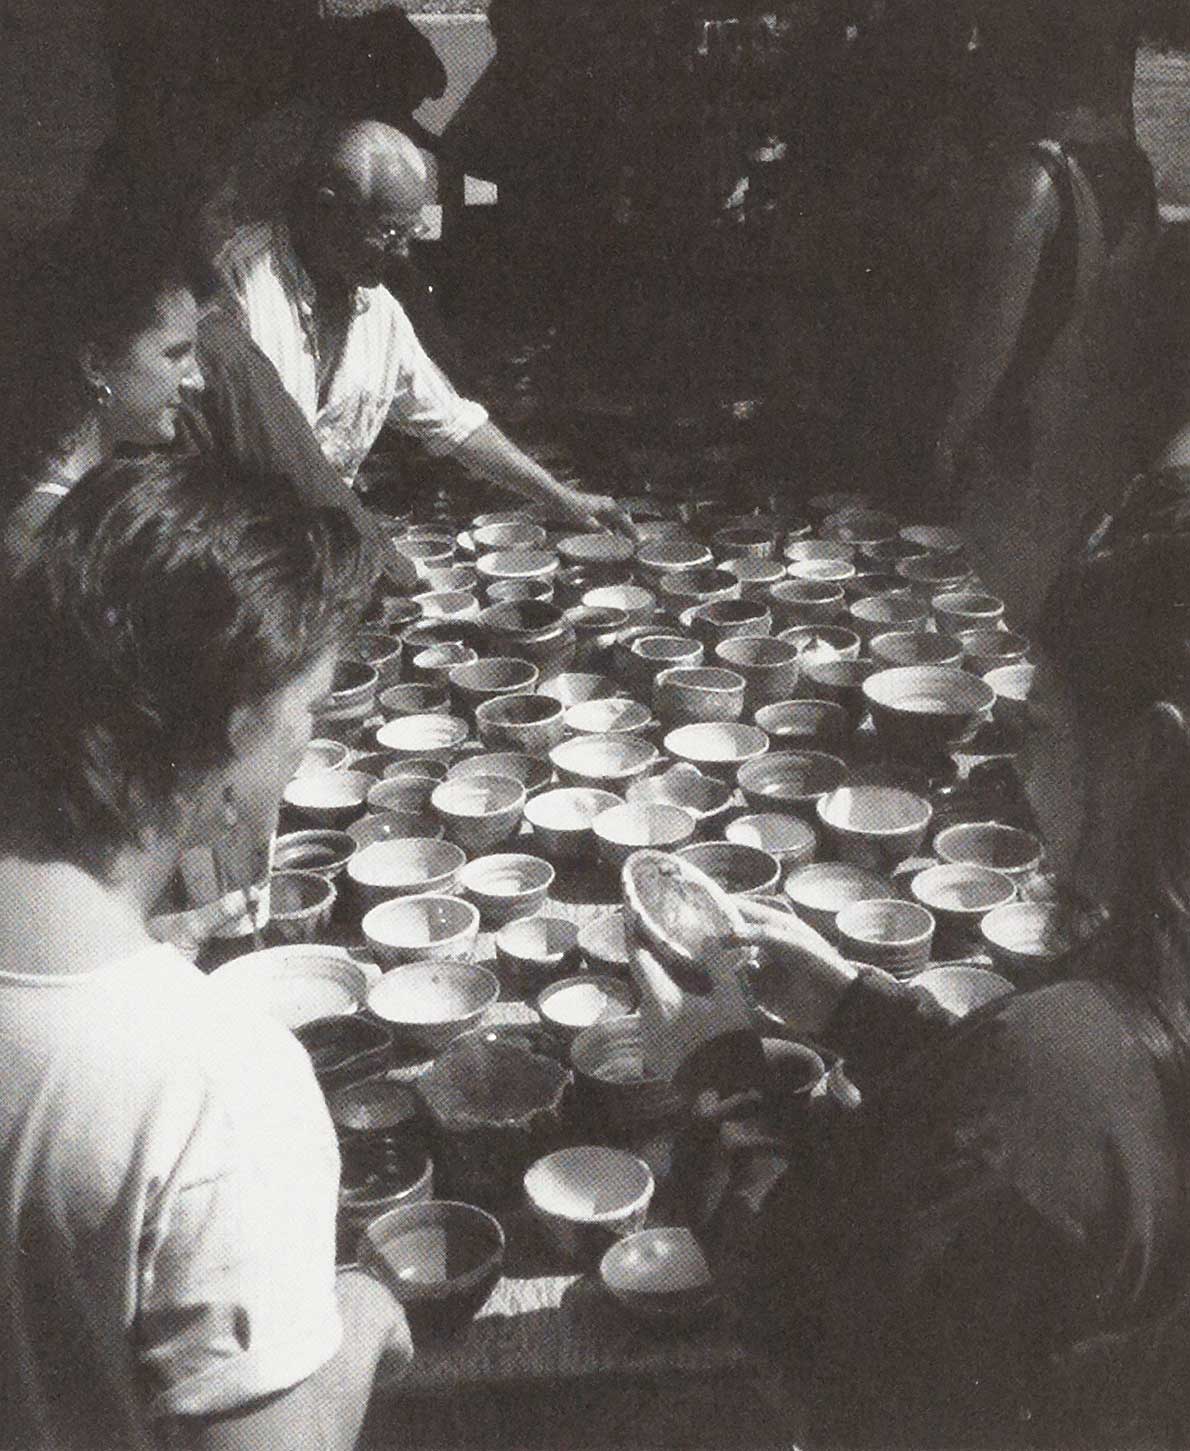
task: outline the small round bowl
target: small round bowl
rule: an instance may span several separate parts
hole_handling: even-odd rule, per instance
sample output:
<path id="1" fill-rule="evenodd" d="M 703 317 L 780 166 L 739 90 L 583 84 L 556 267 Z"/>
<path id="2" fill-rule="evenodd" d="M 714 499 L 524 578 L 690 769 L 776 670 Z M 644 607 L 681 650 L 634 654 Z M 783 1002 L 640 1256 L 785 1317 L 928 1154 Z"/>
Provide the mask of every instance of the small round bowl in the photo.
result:
<path id="1" fill-rule="evenodd" d="M 422 617 L 426 619 L 463 619 L 476 617 L 479 613 L 479 600 L 471 590 L 454 590 L 434 589 L 411 597 L 422 609 Z"/>
<path id="2" fill-rule="evenodd" d="M 720 567 L 737 578 L 740 582 L 742 599 L 755 601 L 768 604 L 768 590 L 787 576 L 784 562 L 774 558 L 764 559 L 756 557 L 737 557 L 724 560 Z"/>
<path id="3" fill-rule="evenodd" d="M 809 699 L 797 699 L 776 702 L 760 707 L 754 714 L 754 722 L 768 734 L 773 745 L 782 750 L 787 748 L 829 751 L 845 744 L 851 733 L 848 717 L 842 706 L 835 702 Z"/>
<path id="4" fill-rule="evenodd" d="M 959 553 L 963 547 L 963 539 L 961 533 L 955 528 L 948 526 L 925 524 L 910 524 L 899 529 L 899 538 L 908 543 L 936 555 L 949 555 Z"/>
<path id="5" fill-rule="evenodd" d="M 793 561 L 787 567 L 787 576 L 790 581 L 806 584 L 830 585 L 842 588 L 846 582 L 854 578 L 857 572 L 857 568 L 854 562 L 838 559 L 816 558 Z"/>
<path id="6" fill-rule="evenodd" d="M 688 764 L 676 764 L 668 770 L 632 783 L 627 789 L 627 800 L 634 804 L 661 804 L 679 807 L 691 814 L 699 831 L 710 832 L 731 809 L 733 790 L 728 782 L 704 774 L 695 767 Z"/>
<path id="7" fill-rule="evenodd" d="M 893 754 L 921 757 L 946 753 L 972 737 L 982 721 L 988 719 L 995 697 L 994 689 L 981 678 L 959 668 L 929 665 L 891 668 L 874 673 L 863 682 L 863 690 L 881 743 Z"/>
<path id="8" fill-rule="evenodd" d="M 572 1261 L 590 1265 L 599 1259 L 613 1241 L 642 1228 L 655 1187 L 652 1172 L 644 1161 L 623 1150 L 601 1146 L 578 1146 L 558 1150 L 535 1162 L 524 1175 L 525 1192 L 533 1212 L 555 1248 Z"/>
<path id="9" fill-rule="evenodd" d="M 646 624 L 652 619 L 656 608 L 656 597 L 648 590 L 634 585 L 616 584 L 589 589 L 582 594 L 580 604 L 592 608 L 613 608 L 625 611 L 628 617 L 629 626 Z"/>
<path id="10" fill-rule="evenodd" d="M 412 961 L 386 972 L 368 994 L 368 1012 L 388 1026 L 396 1039 L 434 1053 L 462 1033 L 474 1028 L 499 996 L 499 980 L 486 968 L 449 960 Z"/>
<path id="11" fill-rule="evenodd" d="M 1058 908 L 1052 903 L 1016 902 L 989 912 L 981 921 L 980 933 L 996 968 L 1015 982 L 1026 984 L 1038 981 L 1070 948 L 1061 927 Z"/>
<path id="12" fill-rule="evenodd" d="M 773 558 L 777 551 L 778 537 L 773 530 L 759 525 L 740 524 L 719 528 L 712 537 L 711 544 L 716 556 L 722 559 L 749 557 L 763 559 Z"/>
<path id="13" fill-rule="evenodd" d="M 345 831 L 312 829 L 283 834 L 277 838 L 273 856 L 273 868 L 274 872 L 287 871 L 317 872 L 331 881 L 340 877 L 357 846 L 356 841 Z"/>
<path id="14" fill-rule="evenodd" d="M 402 775 L 381 780 L 370 789 L 367 803 L 370 812 L 395 812 L 405 814 L 424 814 L 428 808 L 433 789 L 440 783 L 434 776 Z"/>
<path id="15" fill-rule="evenodd" d="M 989 594 L 969 591 L 958 591 L 938 594 L 931 599 L 931 607 L 939 630 L 955 635 L 968 630 L 993 628 L 1003 619 L 1005 608 L 1003 600 Z"/>
<path id="16" fill-rule="evenodd" d="M 772 626 L 772 614 L 765 603 L 736 598 L 720 600 L 696 607 L 690 614 L 690 630 L 709 650 L 726 640 L 741 637 L 767 636 Z"/>
<path id="17" fill-rule="evenodd" d="M 956 667 L 963 662 L 963 648 L 960 642 L 952 636 L 926 631 L 902 631 L 898 630 L 872 636 L 869 647 L 872 657 L 884 667 L 946 666 Z"/>
<path id="18" fill-rule="evenodd" d="M 552 861 L 572 861 L 586 857 L 594 848 L 593 822 L 600 813 L 620 803 L 623 798 L 613 793 L 589 787 L 568 787 L 548 790 L 527 802 L 524 813 L 532 828 L 534 840 Z"/>
<path id="19" fill-rule="evenodd" d="M 787 810 L 812 820 L 819 799 L 842 785 L 848 775 L 848 766 L 840 758 L 821 752 L 780 751 L 765 755 L 739 768 L 738 783 L 748 804 L 754 811 Z"/>
<path id="20" fill-rule="evenodd" d="M 462 707 L 473 713 L 482 704 L 499 696 L 531 692 L 538 682 L 539 672 L 532 663 L 515 657 L 491 657 L 453 667 L 449 675 L 450 689 Z"/>
<path id="21" fill-rule="evenodd" d="M 780 632 L 792 627 L 831 624 L 843 614 L 845 607 L 844 591 L 838 583 L 829 580 L 790 578 L 771 586 L 769 595 L 776 627 Z"/>
<path id="22" fill-rule="evenodd" d="M 857 546 L 844 540 L 812 538 L 802 538 L 787 542 L 783 552 L 785 559 L 791 563 L 809 560 L 829 560 L 852 562 L 857 554 Z"/>
<path id="23" fill-rule="evenodd" d="M 695 831 L 695 819 L 691 813 L 676 805 L 659 803 L 623 803 L 610 808 L 594 819 L 593 827 L 601 859 L 613 868 L 620 868 L 634 851 L 644 848 L 671 850 L 690 841 Z"/>
<path id="24" fill-rule="evenodd" d="M 383 968 L 390 968 L 431 959 L 469 962 L 474 954 L 479 927 L 479 912 L 475 906 L 456 897 L 429 894 L 394 899 L 383 903 L 366 913 L 361 923 L 363 934 L 372 953 Z"/>
<path id="25" fill-rule="evenodd" d="M 681 1108 L 681 1099 L 670 1083 L 650 1072 L 645 1066 L 644 1041 L 640 1017 L 636 1015 L 602 1019 L 578 1034 L 571 1043 L 570 1050 L 580 1111 L 587 1115 L 587 1121 L 607 1133 L 630 1134 L 643 1127 L 671 1121 Z"/>
<path id="26" fill-rule="evenodd" d="M 897 898 L 888 898 L 855 902 L 844 908 L 837 914 L 836 925 L 841 952 L 849 959 L 878 966 L 898 977 L 906 977 L 922 969 L 928 963 L 935 930 L 935 918 L 925 907 Z"/>
<path id="27" fill-rule="evenodd" d="M 527 791 L 520 781 L 510 777 L 477 775 L 451 778 L 436 787 L 431 797 L 431 807 L 444 823 L 447 837 L 473 854 L 483 853 L 506 841 L 517 832 L 527 801 Z"/>
<path id="28" fill-rule="evenodd" d="M 565 917 L 542 914 L 510 921 L 497 932 L 495 939 L 496 958 L 501 967 L 511 974 L 521 990 L 530 996 L 552 980 L 577 969 L 579 963 L 578 926 Z"/>
<path id="29" fill-rule="evenodd" d="M 634 1232 L 611 1246 L 600 1260 L 600 1279 L 605 1289 L 624 1309 L 650 1326 L 684 1325 L 701 1316 L 716 1300 L 716 1288 L 707 1260 L 693 1233 L 686 1227 L 661 1227 Z"/>
<path id="30" fill-rule="evenodd" d="M 887 878 L 847 863 L 823 860 L 792 870 L 786 881 L 784 890 L 798 915 L 831 942 L 838 942 L 836 919 L 838 913 L 851 903 L 886 898 L 892 894 L 892 886 Z"/>
<path id="31" fill-rule="evenodd" d="M 406 1312 L 415 1342 L 450 1335 L 470 1321 L 485 1303 L 500 1276 L 505 1244 L 503 1231 L 497 1219 L 479 1208 L 456 1201 L 436 1200 L 404 1205 L 384 1213 L 365 1227 L 357 1251 L 362 1261 L 380 1274 Z"/>
<path id="32" fill-rule="evenodd" d="M 735 576 L 717 568 L 705 567 L 699 569 L 670 573 L 661 578 L 659 588 L 663 607 L 673 615 L 700 605 L 738 597 L 740 585 Z"/>
<path id="33" fill-rule="evenodd" d="M 911 594 L 890 593 L 867 596 L 854 600 L 848 609 L 848 623 L 864 642 L 870 642 L 875 636 L 893 632 L 924 631 L 929 619 L 929 611 Z"/>
<path id="34" fill-rule="evenodd" d="M 938 832 L 934 841 L 934 852 L 943 863 L 976 865 L 991 868 L 1017 881 L 1037 871 L 1042 862 L 1042 847 L 1037 838 L 1023 829 L 996 822 L 971 822 L 951 825 Z"/>
<path id="35" fill-rule="evenodd" d="M 738 817 L 726 827 L 725 836 L 728 842 L 757 848 L 777 859 L 785 871 L 809 862 L 815 853 L 817 841 L 813 828 L 805 821 L 793 816 L 771 812 L 761 812 Z"/>
<path id="36" fill-rule="evenodd" d="M 445 687 L 448 683 L 450 671 L 457 665 L 474 661 L 479 658 L 475 649 L 462 643 L 448 641 L 420 648 L 412 657 L 411 670 L 415 680 Z"/>
<path id="37" fill-rule="evenodd" d="M 744 677 L 738 672 L 723 668 L 679 666 L 662 671 L 655 679 L 653 693 L 654 706 L 660 718 L 668 724 L 678 725 L 717 721 L 726 722 L 738 721 L 743 712 L 746 688 Z"/>
<path id="38" fill-rule="evenodd" d="M 429 893 L 450 894 L 455 890 L 458 875 L 467 858 L 461 848 L 446 841 L 416 838 L 397 838 L 375 842 L 357 851 L 346 867 L 353 898 L 363 911 L 391 898 Z"/>
<path id="39" fill-rule="evenodd" d="M 273 873 L 270 882 L 268 934 L 281 943 L 316 942 L 328 929 L 337 894 L 334 884 L 324 875 L 310 871 L 287 870 Z"/>
<path id="40" fill-rule="evenodd" d="M 568 564 L 578 564 L 599 570 L 625 565 L 632 559 L 635 549 L 633 542 L 623 536 L 606 531 L 566 536 L 558 541 L 557 547 L 560 557 Z"/>
<path id="41" fill-rule="evenodd" d="M 412 812 L 395 811 L 386 809 L 369 813 L 350 826 L 346 833 L 355 842 L 355 850 L 360 851 L 377 843 L 415 838 L 426 840 L 441 841 L 445 834 L 443 824 L 427 810 Z M 431 783 L 427 783 L 427 788 L 432 789 Z"/>
<path id="42" fill-rule="evenodd" d="M 425 579 L 428 569 L 449 567 L 454 557 L 454 548 L 452 544 L 440 539 L 415 539 L 403 538 L 395 542 L 394 548 L 412 562 L 419 577 Z"/>
<path id="43" fill-rule="evenodd" d="M 664 748 L 671 757 L 722 779 L 733 780 L 737 771 L 747 763 L 765 754 L 769 746 L 768 736 L 758 726 L 729 722 L 687 724 L 669 732 L 664 739 Z"/>
<path id="44" fill-rule="evenodd" d="M 546 530 L 539 525 L 526 520 L 517 520 L 494 523 L 473 529 L 472 538 L 477 554 L 485 555 L 496 551 L 513 550 L 541 550 L 546 542 Z"/>
<path id="45" fill-rule="evenodd" d="M 652 770 L 659 760 L 657 749 L 650 743 L 637 736 L 619 735 L 593 735 L 576 737 L 555 746 L 550 752 L 550 759 L 561 781 L 568 785 L 585 786 L 607 791 L 621 791 L 632 781 Z"/>
<path id="46" fill-rule="evenodd" d="M 387 722 L 376 730 L 376 743 L 382 749 L 391 752 L 398 759 L 425 758 L 450 763 L 469 735 L 469 724 L 463 719 L 437 713 L 417 714 Z"/>
<path id="47" fill-rule="evenodd" d="M 669 633 L 658 627 L 648 627 L 644 633 L 623 635 L 614 652 L 613 661 L 628 687 L 645 697 L 652 699 L 653 683 L 662 672 L 679 667 L 696 667 L 702 664 L 705 652 L 702 642 L 679 634 Z"/>
<path id="48" fill-rule="evenodd" d="M 1016 898 L 1016 886 L 1012 878 L 991 868 L 970 864 L 943 864 L 925 869 L 910 879 L 909 890 L 914 900 L 934 914 L 941 937 L 960 942 L 978 930 L 979 923 L 988 912 L 1011 902 Z"/>
<path id="49" fill-rule="evenodd" d="M 537 693 L 556 701 L 565 707 L 586 701 L 614 696 L 620 692 L 619 683 L 612 677 L 594 672 L 564 672 L 539 684 Z"/>
<path id="50" fill-rule="evenodd" d="M 1002 629 L 976 629 L 962 632 L 959 638 L 963 650 L 965 667 L 981 675 L 1001 667 L 1024 662 L 1031 644 L 1024 636 Z"/>
<path id="51" fill-rule="evenodd" d="M 484 702 L 476 708 L 476 724 L 481 741 L 490 749 L 541 755 L 561 742 L 565 735 L 564 711 L 560 704 L 546 696 L 522 693 L 502 695 Z"/>
<path id="52" fill-rule="evenodd" d="M 832 515 L 823 521 L 822 532 L 827 538 L 836 538 L 861 547 L 897 537 L 899 525 L 894 516 L 876 510 L 847 508 Z"/>
<path id="53" fill-rule="evenodd" d="M 780 861 L 769 852 L 758 847 L 730 841 L 696 843 L 680 849 L 676 854 L 703 872 L 728 895 L 755 896 L 768 894 L 779 889 L 784 872 Z"/>
<path id="54" fill-rule="evenodd" d="M 490 605 L 528 601 L 551 602 L 554 597 L 554 583 L 552 578 L 535 578 L 533 579 L 497 579 L 488 583 L 485 591 L 487 600 Z"/>
<path id="55" fill-rule="evenodd" d="M 496 853 L 476 858 L 459 871 L 458 884 L 464 896 L 479 908 L 482 927 L 492 928 L 537 911 L 544 902 L 555 877 L 553 866 L 538 857 L 519 853 Z"/>
<path id="56" fill-rule="evenodd" d="M 867 702 L 863 687 L 867 678 L 879 669 L 878 663 L 870 660 L 834 658 L 808 660 L 803 656 L 801 691 L 807 698 L 824 699 L 838 704 L 845 710 L 851 730 L 858 728 L 867 713 Z"/>
<path id="57" fill-rule="evenodd" d="M 307 745 L 294 776 L 308 775 L 326 770 L 336 770 L 345 768 L 351 753 L 350 747 L 337 740 L 312 739 Z"/>
<path id="58" fill-rule="evenodd" d="M 911 980 L 913 986 L 929 992 L 936 1002 L 956 1017 L 961 1018 L 981 1007 L 1013 992 L 1013 985 L 1007 978 L 973 963 L 958 962 L 940 965 L 916 974 Z"/>
<path id="59" fill-rule="evenodd" d="M 293 778 L 286 785 L 283 797 L 285 803 L 296 816 L 320 828 L 340 829 L 363 814 L 368 791 L 375 783 L 375 777 L 351 770 L 331 769 Z"/>
<path id="60" fill-rule="evenodd" d="M 841 787 L 822 798 L 817 805 L 817 815 L 836 856 L 847 862 L 886 875 L 901 861 L 917 853 L 923 842 L 933 813 L 929 801 L 911 792 L 895 787 L 861 785 Z"/>
<path id="61" fill-rule="evenodd" d="M 972 570 L 960 554 L 945 555 L 931 554 L 923 558 L 909 558 L 898 561 L 895 566 L 896 573 L 908 582 L 918 595 L 928 603 L 937 595 L 960 590 L 972 579 Z"/>
<path id="62" fill-rule="evenodd" d="M 607 699 L 580 703 L 567 708 L 564 715 L 566 729 L 576 735 L 638 734 L 647 731 L 653 724 L 652 714 L 648 707 L 627 697 L 613 697 Z"/>
<path id="63" fill-rule="evenodd" d="M 315 735 L 354 745 L 365 720 L 371 713 L 375 704 L 380 672 L 374 667 L 360 661 L 344 658 L 336 665 L 331 693 L 325 706 L 315 717 Z"/>
<path id="64" fill-rule="evenodd" d="M 754 636 L 727 639 L 716 647 L 716 658 L 721 665 L 740 674 L 745 682 L 745 707 L 752 712 L 762 705 L 789 698 L 796 688 L 800 672 L 800 654 L 796 643 L 769 637 Z"/>
<path id="65" fill-rule="evenodd" d="M 495 775 L 509 777 L 521 781 L 530 797 L 546 789 L 552 780 L 552 772 L 548 762 L 536 756 L 513 752 L 482 752 L 457 762 L 449 768 L 447 779 L 479 775 Z"/>
<path id="66" fill-rule="evenodd" d="M 677 536 L 672 536 L 644 542 L 636 549 L 637 566 L 644 572 L 656 578 L 673 573 L 681 573 L 710 566 L 713 562 L 712 551 L 696 539 Z"/>
<path id="67" fill-rule="evenodd" d="M 861 641 L 855 632 L 840 625 L 797 625 L 781 631 L 777 638 L 792 642 L 797 646 L 800 660 L 805 665 L 835 660 L 857 660 L 861 651 Z"/>
<path id="68" fill-rule="evenodd" d="M 986 672 L 982 679 L 994 692 L 993 717 L 1003 724 L 1022 728 L 1029 723 L 1027 703 L 1034 681 L 1036 667 L 1028 662 L 1020 662 L 1012 665 L 1001 666 Z"/>
<path id="69" fill-rule="evenodd" d="M 608 975 L 584 973 L 555 981 L 541 991 L 536 1000 L 536 1007 L 543 1021 L 559 1039 L 568 1043 L 594 1024 L 622 1017 L 633 1012 L 637 1005 L 637 996 L 631 982 Z M 527 926 L 547 919 L 534 918 L 523 924 Z"/>
<path id="70" fill-rule="evenodd" d="M 449 697 L 445 684 L 422 682 L 393 685 L 381 691 L 378 698 L 380 709 L 388 720 L 434 713 L 449 714 Z"/>
<path id="71" fill-rule="evenodd" d="M 480 578 L 486 580 L 511 579 L 519 580 L 548 578 L 556 574 L 559 568 L 559 560 L 553 552 L 545 549 L 513 548 L 492 551 L 477 558 L 476 567 Z"/>
<path id="72" fill-rule="evenodd" d="M 878 568 L 857 565 L 857 572 L 855 576 L 844 582 L 845 595 L 849 603 L 863 598 L 892 595 L 898 595 L 906 599 L 913 599 L 913 590 L 901 577 Z"/>
<path id="73" fill-rule="evenodd" d="M 437 785 L 447 778 L 449 768 L 446 762 L 436 758 L 418 757 L 411 757 L 407 759 L 393 761 L 385 768 L 383 780 L 403 780 L 421 782 L 430 781 Z"/>
<path id="74" fill-rule="evenodd" d="M 627 976 L 630 962 L 630 950 L 622 911 L 618 909 L 581 926 L 578 941 L 580 953 L 592 971 L 612 976 Z"/>

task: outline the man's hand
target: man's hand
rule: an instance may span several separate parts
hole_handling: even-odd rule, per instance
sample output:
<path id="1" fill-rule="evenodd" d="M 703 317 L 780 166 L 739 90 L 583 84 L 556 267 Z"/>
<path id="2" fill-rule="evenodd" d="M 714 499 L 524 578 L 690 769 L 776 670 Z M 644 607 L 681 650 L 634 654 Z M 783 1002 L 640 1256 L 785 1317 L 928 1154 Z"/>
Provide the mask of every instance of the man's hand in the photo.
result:
<path id="1" fill-rule="evenodd" d="M 753 1016 L 741 982 L 751 954 L 746 946 L 728 947 L 698 965 L 706 970 L 711 987 L 708 993 L 686 991 L 646 947 L 634 943 L 631 960 L 631 972 L 641 997 L 641 1019 L 646 1067 L 666 1079 L 672 1079 L 683 1063 L 702 1047 L 729 1032 L 753 1029 Z"/>
<path id="2" fill-rule="evenodd" d="M 639 539 L 639 534 L 626 510 L 612 496 L 586 493 L 567 485 L 559 485 L 555 497 L 558 509 L 566 519 L 584 529 L 593 530 L 609 528 L 634 540 Z"/>
<path id="3" fill-rule="evenodd" d="M 173 944 L 184 956 L 194 959 L 205 943 L 224 929 L 240 921 L 246 916 L 252 917 L 259 909 L 261 888 L 253 886 L 245 890 L 236 889 L 203 906 L 175 913 L 155 915 L 148 920 L 148 931 L 156 941 Z"/>

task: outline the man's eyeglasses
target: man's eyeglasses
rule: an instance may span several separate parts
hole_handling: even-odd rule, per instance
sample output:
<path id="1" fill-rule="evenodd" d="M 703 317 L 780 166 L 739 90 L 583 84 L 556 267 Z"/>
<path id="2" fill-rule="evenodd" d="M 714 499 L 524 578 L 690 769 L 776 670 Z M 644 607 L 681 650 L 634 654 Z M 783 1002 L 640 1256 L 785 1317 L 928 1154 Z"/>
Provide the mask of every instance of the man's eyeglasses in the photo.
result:
<path id="1" fill-rule="evenodd" d="M 361 241 L 387 249 L 405 245 L 428 235 L 431 228 L 422 208 L 418 208 L 416 213 L 400 218 L 378 219 L 366 208 L 355 202 L 341 198 L 328 188 L 319 188 L 318 197 L 323 205 L 332 206 L 353 219 Z"/>

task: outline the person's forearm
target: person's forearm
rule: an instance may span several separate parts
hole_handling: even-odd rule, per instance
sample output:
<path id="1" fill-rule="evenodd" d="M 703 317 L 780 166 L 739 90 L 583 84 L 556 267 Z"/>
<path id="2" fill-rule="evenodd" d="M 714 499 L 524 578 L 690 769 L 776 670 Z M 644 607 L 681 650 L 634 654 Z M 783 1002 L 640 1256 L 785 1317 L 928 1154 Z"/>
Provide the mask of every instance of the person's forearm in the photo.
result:
<path id="1" fill-rule="evenodd" d="M 557 501 L 561 487 L 550 473 L 519 448 L 494 424 L 488 421 L 475 430 L 451 456 L 464 466 L 473 476 L 507 488 L 523 497 L 549 506 Z"/>

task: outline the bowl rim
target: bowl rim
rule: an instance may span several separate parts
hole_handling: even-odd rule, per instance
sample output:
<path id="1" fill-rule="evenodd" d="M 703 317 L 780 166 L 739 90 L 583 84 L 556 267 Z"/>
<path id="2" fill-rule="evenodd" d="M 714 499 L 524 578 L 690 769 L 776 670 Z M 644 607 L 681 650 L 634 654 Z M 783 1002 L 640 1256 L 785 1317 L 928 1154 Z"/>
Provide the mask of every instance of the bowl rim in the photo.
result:
<path id="1" fill-rule="evenodd" d="M 1016 884 L 1010 876 L 1004 872 L 981 863 L 961 862 L 939 862 L 918 872 L 909 881 L 909 889 L 914 899 L 927 909 L 942 917 L 952 916 L 975 917 L 1017 900 Z M 1002 901 L 993 902 L 990 906 L 944 906 L 922 899 L 922 879 L 931 878 L 925 889 L 941 878 L 948 879 L 965 874 L 1002 890 L 1007 888 L 1009 895 Z"/>
<path id="2" fill-rule="evenodd" d="M 461 939 L 466 940 L 478 931 L 480 916 L 478 908 L 463 898 L 439 892 L 423 892 L 389 899 L 374 906 L 361 918 L 361 929 L 367 942 L 379 942 L 384 947 L 418 951 Z M 398 911 L 408 911 L 425 902 L 441 903 L 466 911 L 467 923 L 446 936 L 423 943 L 397 943 L 376 934 L 374 928 L 375 922 Z M 369 930 L 369 919 L 374 925 Z"/>
<path id="3" fill-rule="evenodd" d="M 1024 828 L 996 820 L 985 821 L 965 820 L 950 823 L 936 833 L 934 840 L 934 853 L 940 857 L 943 864 L 964 864 L 966 859 L 958 859 L 944 855 L 948 844 L 944 838 L 951 837 L 960 830 L 991 830 L 1003 841 L 1014 841 L 1020 846 L 1023 854 L 1026 846 L 1030 853 L 1028 858 L 1007 868 L 1000 866 L 994 869 L 1010 875 L 1017 875 L 1036 868 L 1044 858 L 1044 845 L 1036 834 Z"/>
<path id="4" fill-rule="evenodd" d="M 827 793 L 817 801 L 816 811 L 824 826 L 839 833 L 865 837 L 892 838 L 912 832 L 927 829 L 933 817 L 933 805 L 927 798 L 902 787 L 865 784 L 842 785 Z M 924 818 L 911 823 L 888 827 L 875 826 L 862 828 L 834 820 L 828 814 L 831 800 L 841 791 L 850 791 L 856 793 L 890 793 L 924 808 Z"/>
<path id="5" fill-rule="evenodd" d="M 425 1029 L 439 1028 L 452 1023 L 466 1023 L 486 1012 L 499 999 L 500 983 L 495 974 L 486 966 L 445 959 L 419 959 L 389 968 L 369 990 L 367 1000 L 368 1012 L 383 1023 Z M 416 972 L 425 977 L 427 968 L 455 979 L 472 979 L 482 999 L 478 1006 L 469 1008 L 464 1012 L 439 1017 L 411 1019 L 393 1016 L 378 1006 L 386 992 L 395 992 L 402 978 Z"/>
<path id="6" fill-rule="evenodd" d="M 552 864 L 543 858 L 527 852 L 490 852 L 478 855 L 463 863 L 458 872 L 458 884 L 461 889 L 478 897 L 503 901 L 514 901 L 540 893 L 547 893 L 557 874 Z M 530 864 L 539 871 L 545 873 L 545 880 L 512 892 L 499 892 L 485 889 L 483 885 L 470 880 L 476 869 L 486 865 L 489 871 L 493 862 L 509 863 L 514 861 L 520 864 Z"/>
<path id="7" fill-rule="evenodd" d="M 432 855 L 426 849 L 433 848 L 453 866 L 444 864 L 423 878 L 427 882 L 455 876 L 466 863 L 466 854 L 460 846 L 440 838 L 418 837 L 398 837 L 381 839 L 358 848 L 347 865 L 347 875 L 352 882 L 361 887 L 382 888 L 395 885 L 391 882 L 370 880 L 360 877 L 358 869 L 359 861 L 375 848 L 399 846 L 412 851 L 422 849 L 422 855 Z"/>
<path id="8" fill-rule="evenodd" d="M 964 719 L 990 710 L 996 698 L 994 687 L 987 683 L 986 678 L 964 670 L 961 665 L 925 664 L 892 666 L 872 672 L 861 682 L 863 694 L 871 707 L 903 718 L 926 721 L 933 719 Z M 886 690 L 909 684 L 908 675 L 923 675 L 922 685 L 936 684 L 939 689 L 954 687 L 960 697 L 968 697 L 966 702 L 960 699 L 942 709 L 916 710 L 897 701 L 884 698 Z"/>
<path id="9" fill-rule="evenodd" d="M 649 1318 L 665 1318 L 677 1314 L 688 1313 L 695 1306 L 680 1305 L 667 1310 L 664 1296 L 684 1298 L 705 1292 L 696 1304 L 708 1303 L 717 1296 L 718 1290 L 711 1267 L 693 1230 L 683 1224 L 645 1227 L 618 1238 L 601 1255 L 599 1265 L 600 1281 L 608 1292 L 622 1304 L 640 1311 Z M 707 1276 L 704 1282 L 678 1285 L 675 1289 L 655 1292 L 612 1284 L 609 1277 L 613 1269 L 630 1248 L 644 1241 L 653 1242 L 660 1236 L 679 1236 L 694 1246 L 703 1261 Z M 646 1302 L 656 1296 L 660 1303 L 650 1305 Z"/>
<path id="10" fill-rule="evenodd" d="M 393 1207 L 370 1220 L 361 1231 L 357 1244 L 365 1257 L 377 1259 L 383 1267 L 385 1282 L 397 1297 L 412 1303 L 431 1301 L 466 1291 L 482 1281 L 490 1273 L 501 1266 L 506 1252 L 506 1237 L 502 1226 L 497 1218 L 484 1209 L 461 1200 L 448 1200 L 435 1198 Z M 482 1227 L 492 1244 L 480 1262 L 456 1276 L 431 1283 L 401 1281 L 389 1271 L 380 1246 L 406 1226 L 397 1220 L 406 1220 L 409 1230 L 436 1226 L 444 1214 L 456 1219 L 465 1218 Z M 461 1217 L 457 1211 L 467 1211 Z"/>
<path id="11" fill-rule="evenodd" d="M 540 1157 L 527 1167 L 522 1180 L 527 1197 L 535 1212 L 573 1224 L 597 1224 L 614 1223 L 635 1212 L 650 1202 L 655 1191 L 655 1179 L 651 1169 L 645 1160 L 627 1150 L 608 1145 L 578 1144 L 560 1148 Z M 563 1209 L 547 1207 L 535 1194 L 531 1180 L 545 1172 L 544 1166 L 581 1153 L 594 1153 L 631 1168 L 635 1174 L 638 1169 L 643 1172 L 644 1184 L 627 1203 L 608 1210 L 591 1212 L 579 1215 L 566 1213 Z"/>

